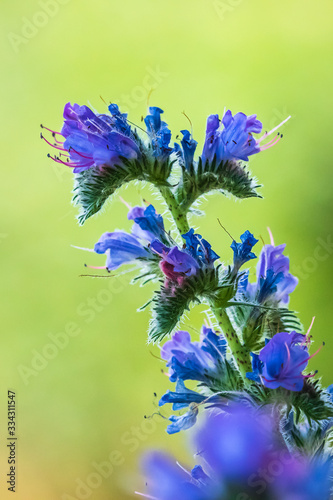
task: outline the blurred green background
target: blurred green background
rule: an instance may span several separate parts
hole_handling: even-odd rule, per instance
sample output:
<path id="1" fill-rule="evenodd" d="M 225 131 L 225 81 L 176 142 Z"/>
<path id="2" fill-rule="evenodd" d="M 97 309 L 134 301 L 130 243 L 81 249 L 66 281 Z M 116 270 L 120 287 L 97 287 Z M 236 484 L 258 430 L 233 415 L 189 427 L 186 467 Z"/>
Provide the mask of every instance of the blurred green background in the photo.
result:
<path id="1" fill-rule="evenodd" d="M 154 88 L 149 104 L 161 106 L 174 135 L 189 125 L 181 112 L 189 114 L 194 126 L 194 135 L 202 148 L 206 118 L 209 113 L 223 113 L 224 107 L 250 114 L 256 112 L 268 130 L 290 114 L 292 118 L 283 129 L 285 137 L 275 148 L 251 158 L 250 168 L 263 185 L 263 198 L 238 202 L 216 195 L 203 204 L 207 215 L 194 223 L 227 263 L 231 259 L 230 240 L 217 223 L 218 217 L 234 236 L 248 229 L 268 241 L 266 226 L 271 226 L 277 244 L 286 242 L 294 273 L 301 279 L 290 305 L 298 311 L 305 327 L 316 314 L 313 333 L 317 347 L 324 339 L 326 346 L 311 364 L 319 369 L 325 384 L 331 383 L 333 346 L 330 320 L 332 260 L 331 185 L 332 64 L 332 1 L 186 0 L 131 0 L 115 1 L 36 0 L 10 2 L 1 0 L 1 95 L 2 185 L 0 226 L 2 331 L 0 357 L 0 442 L 1 498 L 10 498 L 6 488 L 6 395 L 9 388 L 16 391 L 18 403 L 18 480 L 16 498 L 21 500 L 128 499 L 139 485 L 138 459 L 148 446 L 167 447 L 184 460 L 186 435 L 166 437 L 166 423 L 159 415 L 145 421 L 144 417 L 157 411 L 157 399 L 169 385 L 155 356 L 159 349 L 146 346 L 147 311 L 139 314 L 135 310 L 149 298 L 152 289 L 126 286 L 128 275 L 102 280 L 78 277 L 85 271 L 84 263 L 102 265 L 105 259 L 71 248 L 71 244 L 90 248 L 104 231 L 129 227 L 126 208 L 116 197 L 103 213 L 79 227 L 75 219 L 77 210 L 71 206 L 72 173 L 56 166 L 46 158 L 48 147 L 39 140 L 39 123 L 60 130 L 64 103 L 69 101 L 90 105 L 105 113 L 104 101 L 119 102 L 137 124 L 145 113 L 149 88 Z M 149 189 L 133 186 L 118 193 L 134 206 L 144 198 L 155 201 Z M 184 325 L 199 329 L 204 317 L 201 309 L 193 311 Z M 104 465 L 104 478 L 95 474 L 100 463 L 113 460 L 113 472 Z M 61 333 L 70 332 L 67 345 Z M 64 344 L 55 348 L 55 338 Z"/>

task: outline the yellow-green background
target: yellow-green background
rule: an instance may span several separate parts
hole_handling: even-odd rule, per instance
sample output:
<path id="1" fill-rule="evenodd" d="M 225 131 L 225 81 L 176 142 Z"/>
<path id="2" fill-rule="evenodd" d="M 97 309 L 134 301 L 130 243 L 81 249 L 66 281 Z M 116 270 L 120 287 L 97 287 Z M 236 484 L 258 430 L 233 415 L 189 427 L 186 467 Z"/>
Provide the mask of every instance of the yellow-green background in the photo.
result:
<path id="1" fill-rule="evenodd" d="M 39 140 L 39 123 L 60 129 L 65 102 L 89 103 L 101 112 L 106 111 L 100 95 L 108 102 L 122 102 L 122 95 L 134 95 L 143 84 L 149 67 L 164 73 L 149 102 L 162 107 L 174 134 L 189 124 L 181 113 L 184 109 L 193 122 L 195 137 L 202 148 L 206 116 L 210 113 L 223 113 L 224 107 L 250 114 L 256 112 L 267 130 L 291 113 L 292 119 L 284 128 L 285 139 L 274 148 L 251 159 L 251 170 L 263 184 L 264 200 L 252 199 L 239 203 L 215 194 L 204 204 L 207 216 L 194 222 L 224 260 L 231 261 L 230 240 L 217 223 L 217 216 L 234 236 L 248 229 L 267 240 L 266 225 L 271 227 L 277 243 L 286 242 L 291 262 L 306 274 L 292 297 L 292 307 L 299 311 L 302 322 L 307 326 L 313 315 L 317 317 L 313 331 L 317 347 L 325 339 L 326 346 L 312 363 L 329 385 L 333 350 L 331 318 L 332 288 L 332 254 L 322 249 L 317 254 L 318 240 L 332 238 L 331 210 L 332 160 L 332 2 L 299 0 L 220 0 L 124 0 L 120 2 L 108 0 L 56 2 L 58 13 L 41 19 L 41 3 L 34 0 L 1 1 L 1 199 L 1 259 L 0 438 L 0 498 L 7 498 L 6 485 L 6 392 L 9 387 L 17 392 L 18 468 L 17 500 L 52 500 L 74 498 L 77 477 L 84 481 L 94 470 L 92 462 L 105 461 L 113 450 L 121 451 L 125 461 L 88 497 L 94 500 L 131 498 L 130 492 L 140 487 L 137 464 L 145 446 L 167 447 L 185 459 L 184 436 L 165 436 L 166 422 L 155 416 L 156 428 L 132 453 L 122 440 L 133 426 L 142 426 L 143 417 L 156 411 L 155 391 L 160 396 L 169 384 L 160 371 L 163 365 L 150 354 L 159 350 L 146 345 L 147 312 L 138 314 L 135 310 L 149 298 L 151 289 L 129 286 L 112 295 L 112 302 L 97 313 L 89 324 L 77 312 L 78 307 L 85 308 L 88 297 L 96 298 L 101 290 L 108 287 L 111 280 L 80 278 L 85 262 L 102 266 L 104 259 L 72 248 L 71 244 L 90 248 L 104 231 L 130 227 L 126 218 L 127 210 L 117 197 L 102 213 L 80 228 L 75 221 L 76 209 L 71 206 L 72 175 L 69 170 L 56 169 L 46 157 L 49 148 Z M 24 382 L 17 367 L 31 367 L 34 349 L 40 353 L 50 341 L 48 334 L 62 332 L 69 322 L 76 322 L 82 330 L 45 368 Z M 120 193 L 130 204 L 140 203 L 142 197 L 154 201 L 150 190 L 132 187 Z M 146 110 L 147 90 L 126 109 L 137 124 Z M 43 24 L 25 43 L 19 37 L 27 20 Z M 198 329 L 204 317 L 197 311 L 184 323 Z"/>

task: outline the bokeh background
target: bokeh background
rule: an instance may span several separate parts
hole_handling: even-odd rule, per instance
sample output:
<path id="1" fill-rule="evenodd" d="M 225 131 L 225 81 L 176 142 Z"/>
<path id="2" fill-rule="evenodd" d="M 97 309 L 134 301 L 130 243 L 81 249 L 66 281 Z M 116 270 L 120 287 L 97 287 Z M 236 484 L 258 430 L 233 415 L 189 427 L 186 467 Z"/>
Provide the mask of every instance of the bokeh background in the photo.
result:
<path id="1" fill-rule="evenodd" d="M 251 158 L 250 168 L 263 185 L 264 198 L 235 202 L 220 195 L 212 196 L 204 204 L 207 216 L 194 222 L 226 262 L 231 260 L 230 239 L 217 223 L 218 217 L 234 236 L 248 229 L 268 241 L 266 226 L 270 226 L 278 243 L 287 242 L 287 252 L 300 283 L 291 301 L 306 327 L 314 314 L 316 319 L 313 331 L 316 347 L 325 340 L 326 346 L 311 364 L 318 368 L 325 384 L 331 383 L 333 346 L 331 321 L 333 249 L 331 148 L 332 106 L 332 2 L 299 0 L 262 1 L 230 0 L 125 0 L 118 2 L 110 0 L 33 0 L 1 1 L 1 165 L 1 224 L 0 228 L 2 325 L 0 357 L 0 498 L 10 498 L 5 483 L 8 470 L 6 443 L 6 389 L 17 391 L 18 460 L 17 500 L 128 499 L 142 484 L 137 470 L 140 456 L 148 446 L 166 448 L 192 463 L 184 449 L 186 435 L 166 437 L 166 421 L 159 416 L 143 419 L 157 412 L 157 401 L 168 385 L 158 357 L 158 348 L 145 345 L 149 312 L 136 313 L 136 309 L 149 299 L 152 288 L 127 287 L 128 275 L 107 279 L 83 278 L 84 264 L 104 265 L 103 258 L 74 249 L 70 245 L 91 247 L 104 231 L 129 227 L 126 208 L 117 197 L 103 212 L 80 228 L 75 219 L 77 209 L 71 205 L 72 173 L 65 168 L 57 168 L 46 156 L 49 148 L 39 139 L 40 123 L 60 130 L 64 103 L 69 101 L 92 106 L 102 113 L 106 110 L 103 100 L 120 103 L 133 122 L 140 123 L 151 88 L 150 104 L 161 106 L 174 134 L 189 125 L 181 111 L 185 111 L 194 124 L 194 135 L 202 148 L 206 115 L 229 109 L 257 114 L 269 130 L 289 115 L 293 117 L 283 129 L 285 138 L 275 148 Z M 134 185 L 118 193 L 133 205 L 154 198 L 149 189 Z M 192 312 L 183 327 L 199 329 L 203 320 L 202 307 Z M 96 475 L 97 467 L 113 460 L 113 473 L 104 465 L 104 476 Z"/>

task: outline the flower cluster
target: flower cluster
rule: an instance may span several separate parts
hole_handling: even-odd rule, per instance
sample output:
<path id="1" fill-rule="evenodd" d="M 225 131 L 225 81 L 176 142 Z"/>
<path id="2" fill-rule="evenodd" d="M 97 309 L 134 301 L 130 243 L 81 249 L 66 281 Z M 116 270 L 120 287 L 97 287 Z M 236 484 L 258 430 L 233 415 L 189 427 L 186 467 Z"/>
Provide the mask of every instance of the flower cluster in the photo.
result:
<path id="1" fill-rule="evenodd" d="M 144 460 L 143 466 L 146 479 L 147 493 L 140 493 L 143 497 L 165 500 L 180 498 L 184 500 L 225 500 L 234 499 L 291 500 L 330 500 L 330 476 L 331 462 L 325 455 L 314 459 L 291 452 L 280 440 L 274 428 L 276 421 L 274 414 L 257 411 L 245 406 L 232 405 L 227 412 L 209 416 L 204 426 L 196 435 L 195 444 L 198 459 L 203 465 L 197 465 L 189 472 L 171 457 L 162 453 L 154 452 L 147 455 Z"/>
<path id="2" fill-rule="evenodd" d="M 256 116 L 226 111 L 221 120 L 216 113 L 208 117 L 203 150 L 196 156 L 197 142 L 189 130 L 181 130 L 180 143 L 171 144 L 172 135 L 159 107 L 151 107 L 143 120 L 146 130 L 132 124 L 116 104 L 108 105 L 108 114 L 96 114 L 88 107 L 67 103 L 64 110 L 64 121 L 61 132 L 42 127 L 53 135 L 52 141 L 40 136 L 57 151 L 53 161 L 72 167 L 74 174 L 74 202 L 81 206 L 80 223 L 100 211 L 107 199 L 125 184 L 138 181 L 150 184 L 162 197 L 175 225 L 170 229 L 152 204 L 129 208 L 128 219 L 132 224 L 130 232 L 119 230 L 104 233 L 90 251 L 106 256 L 106 264 L 95 269 L 116 271 L 123 265 L 134 264 L 142 273 L 134 279 L 153 280 L 157 287 L 150 302 L 152 310 L 148 341 L 159 342 L 167 336 L 172 335 L 160 348 L 170 382 L 176 385 L 159 399 L 160 415 L 164 417 L 165 405 L 171 404 L 173 413 L 166 431 L 171 434 L 191 428 L 197 423 L 200 407 L 205 408 L 207 419 L 195 440 L 199 464 L 189 472 L 165 455 L 156 452 L 146 458 L 144 467 L 147 478 L 147 493 L 140 494 L 154 500 L 251 500 L 329 500 L 332 485 L 330 440 L 329 433 L 333 426 L 333 387 L 325 389 L 309 370 L 310 330 L 305 335 L 295 312 L 289 308 L 290 296 L 299 282 L 290 272 L 289 258 L 285 254 L 285 245 L 275 245 L 273 239 L 258 252 L 252 250 L 259 241 L 248 229 L 232 243 L 233 261 L 229 262 L 228 254 L 216 253 L 209 242 L 190 226 L 188 219 L 197 213 L 193 207 L 198 198 L 214 191 L 231 194 L 238 199 L 258 197 L 256 180 L 250 176 L 245 164 L 250 157 L 275 145 L 283 136 L 276 130 L 287 121 L 260 136 L 263 126 Z M 199 340 L 192 340 L 191 335 L 178 327 L 187 310 L 198 304 L 205 304 L 209 326 L 203 326 Z M 251 269 L 242 268 L 259 254 L 255 283 L 250 280 Z"/>
<path id="3" fill-rule="evenodd" d="M 175 245 L 169 234 L 165 232 L 163 217 L 157 213 L 151 204 L 146 208 L 137 206 L 129 210 L 128 219 L 134 222 L 131 234 L 124 231 L 107 232 L 102 235 L 94 247 L 94 252 L 107 255 L 106 265 L 102 267 L 109 271 L 117 269 L 122 265 L 136 262 L 143 266 L 158 264 L 165 278 L 167 284 L 175 283 L 181 286 L 187 277 L 195 275 L 198 269 L 213 266 L 215 260 L 220 258 L 212 249 L 210 244 L 192 229 L 183 236 L 186 243 L 182 249 Z"/>

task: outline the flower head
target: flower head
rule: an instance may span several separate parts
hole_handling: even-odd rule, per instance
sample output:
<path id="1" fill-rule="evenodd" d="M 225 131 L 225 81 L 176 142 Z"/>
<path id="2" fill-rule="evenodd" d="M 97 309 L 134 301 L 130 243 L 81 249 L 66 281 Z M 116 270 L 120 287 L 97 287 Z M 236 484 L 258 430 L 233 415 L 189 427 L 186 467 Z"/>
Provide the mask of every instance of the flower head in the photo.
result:
<path id="1" fill-rule="evenodd" d="M 179 331 L 174 333 L 171 340 L 165 343 L 161 350 L 161 357 L 168 363 L 170 382 L 176 382 L 176 391 L 167 391 L 160 400 L 159 406 L 172 402 L 174 411 L 188 407 L 188 411 L 183 415 L 169 417 L 172 424 L 168 426 L 167 433 L 173 433 L 187 429 L 195 424 L 198 411 L 198 405 L 206 401 L 212 406 L 218 406 L 222 399 L 213 393 L 206 396 L 185 387 L 184 381 L 193 380 L 198 382 L 209 391 L 212 386 L 222 384 L 226 371 L 225 359 L 227 348 L 227 343 L 223 335 L 218 335 L 211 329 L 203 326 L 199 342 L 192 342 L 189 332 Z"/>
<path id="2" fill-rule="evenodd" d="M 182 237 L 187 241 L 185 247 L 181 250 L 176 246 L 170 247 L 166 246 L 159 240 L 153 241 L 150 246 L 151 250 L 161 257 L 160 267 L 168 281 L 175 282 L 182 286 L 185 278 L 195 275 L 200 268 L 207 267 L 213 267 L 214 261 L 220 257 L 211 249 L 211 245 L 198 234 L 194 234 L 194 230 L 192 229 Z"/>
<path id="3" fill-rule="evenodd" d="M 117 231 L 104 233 L 94 247 L 95 252 L 101 254 L 106 254 L 107 258 L 106 267 L 109 270 L 114 270 L 124 264 L 132 263 L 138 259 L 147 259 L 156 261 L 156 254 L 152 252 L 149 246 L 157 237 L 164 239 L 165 235 L 163 217 L 158 214 L 153 206 L 149 205 L 148 207 L 137 206 L 129 210 L 128 219 L 134 221 L 131 234 L 124 231 Z"/>
<path id="4" fill-rule="evenodd" d="M 301 391 L 306 377 L 302 373 L 306 367 L 310 358 L 308 351 L 308 346 L 306 340 L 306 336 L 295 332 L 288 333 L 286 332 L 279 332 L 271 339 L 261 351 L 259 355 L 259 359 L 263 364 L 261 377 L 264 385 L 269 388 L 274 389 L 281 387 L 293 391 Z"/>
<path id="5" fill-rule="evenodd" d="M 187 130 L 181 130 L 183 137 L 181 141 L 182 148 L 182 152 L 181 155 L 183 159 L 184 165 L 186 170 L 189 170 L 193 162 L 195 152 L 197 145 L 197 141 L 195 141 L 192 137 L 191 133 Z"/>
<path id="6" fill-rule="evenodd" d="M 271 131 L 265 134 L 259 139 L 255 139 L 253 135 L 261 132 L 262 128 L 262 123 L 256 117 L 256 115 L 247 116 L 243 113 L 237 113 L 234 117 L 229 109 L 224 115 L 221 122 L 218 115 L 210 115 L 207 120 L 206 136 L 202 156 L 203 163 L 212 162 L 215 157 L 218 164 L 225 161 L 238 160 L 248 161 L 250 155 L 256 154 L 276 144 L 281 138 L 280 134 L 276 135 L 272 141 L 260 147 L 260 142 L 269 136 L 287 120 L 282 123 Z"/>
<path id="7" fill-rule="evenodd" d="M 250 260 L 256 258 L 256 255 L 252 251 L 253 246 L 259 241 L 247 230 L 241 235 L 240 240 L 241 238 L 241 243 L 237 243 L 234 239 L 231 245 L 231 247 L 234 253 L 234 272 L 237 273 L 241 266 Z"/>
<path id="8" fill-rule="evenodd" d="M 169 146 L 171 138 L 171 132 L 168 127 L 166 122 L 161 120 L 161 115 L 164 111 L 158 107 L 149 107 L 149 113 L 144 119 L 146 126 L 148 134 L 151 140 L 153 151 L 154 156 L 159 159 L 163 160 L 167 159 L 171 152 L 172 152 L 172 148 Z"/>
<path id="9" fill-rule="evenodd" d="M 103 166 L 113 167 L 122 162 L 121 158 L 132 159 L 139 158 L 141 154 L 139 148 L 132 135 L 130 126 L 128 125 L 125 114 L 120 113 L 117 105 L 113 104 L 109 106 L 111 116 L 103 114 L 95 114 L 89 107 L 76 104 L 72 105 L 67 103 L 64 110 L 64 123 L 60 133 L 47 129 L 51 131 L 55 141 L 54 145 L 48 141 L 41 134 L 41 137 L 59 152 L 59 156 L 51 157 L 54 161 L 73 168 L 74 173 L 78 173 L 93 167 L 103 168 Z M 59 140 L 59 136 L 63 136 L 65 140 Z"/>
<path id="10" fill-rule="evenodd" d="M 289 272 L 289 258 L 283 254 L 286 244 L 276 246 L 273 244 L 263 246 L 257 267 L 257 283 L 253 284 L 249 283 L 247 276 L 240 284 L 240 290 L 250 297 L 252 300 L 255 299 L 262 303 L 264 303 L 269 300 L 287 305 L 289 301 L 289 296 L 294 290 L 299 280 Z"/>

